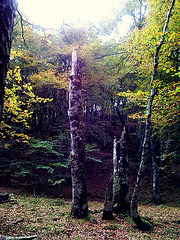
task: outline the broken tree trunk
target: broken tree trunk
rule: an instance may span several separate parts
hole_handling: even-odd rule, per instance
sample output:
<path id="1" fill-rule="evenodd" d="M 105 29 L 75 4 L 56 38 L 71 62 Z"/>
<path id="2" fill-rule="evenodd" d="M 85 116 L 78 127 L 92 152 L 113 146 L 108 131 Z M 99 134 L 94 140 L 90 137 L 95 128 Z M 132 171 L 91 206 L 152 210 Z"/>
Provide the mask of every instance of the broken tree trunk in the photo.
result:
<path id="1" fill-rule="evenodd" d="M 129 165 L 127 148 L 126 137 L 126 129 L 124 125 L 123 131 L 121 135 L 120 144 L 120 157 L 118 166 L 119 180 L 119 198 L 118 203 L 120 207 L 120 211 L 125 212 L 123 211 L 130 210 L 130 202 L 129 183 Z"/>
<path id="2" fill-rule="evenodd" d="M 130 204 L 129 183 L 129 166 L 127 153 L 126 136 L 126 131 L 125 126 L 124 126 L 120 141 L 117 141 L 115 136 L 114 138 L 113 153 L 113 163 L 114 167 L 113 171 L 113 175 L 110 179 L 109 183 L 108 184 L 108 188 L 106 193 L 106 197 L 102 219 L 105 220 L 109 220 L 113 219 L 113 212 L 117 214 L 117 213 L 124 212 L 127 210 L 130 210 Z"/>
<path id="3" fill-rule="evenodd" d="M 81 96 L 81 91 L 82 83 L 81 79 L 78 74 L 77 63 L 77 54 L 74 48 L 72 54 L 72 69 L 69 82 L 69 119 L 70 123 L 71 143 L 71 167 L 72 189 L 72 205 L 71 216 L 75 218 L 82 218 L 87 216 L 88 212 L 87 198 L 87 194 L 85 176 L 85 153 L 84 124 L 83 120 L 84 120 L 82 105 Z"/>
<path id="4" fill-rule="evenodd" d="M 148 230 L 153 227 L 152 226 L 146 222 L 142 220 L 138 213 L 138 197 L 143 179 L 144 171 L 146 167 L 148 151 L 150 147 L 151 133 L 151 122 L 152 104 L 156 93 L 156 89 L 155 89 L 153 84 L 157 77 L 157 73 L 159 61 L 159 54 L 162 44 L 163 44 L 165 35 L 168 25 L 172 10 L 174 6 L 176 0 L 172 0 L 172 3 L 168 13 L 161 38 L 159 43 L 157 47 L 156 48 L 153 72 L 150 85 L 151 87 L 151 91 L 146 111 L 146 122 L 144 139 L 142 148 L 141 159 L 138 173 L 135 187 L 133 193 L 131 201 L 131 214 L 134 221 L 139 228 L 143 230 Z"/>
<path id="5" fill-rule="evenodd" d="M 115 142 L 117 141 L 114 138 L 114 151 L 113 155 L 114 171 L 113 196 L 113 209 L 114 213 L 126 212 L 124 211 L 129 210 L 130 210 L 130 204 L 129 183 L 129 166 L 127 150 L 126 137 L 126 131 L 125 126 L 124 126 L 120 141 Z"/>

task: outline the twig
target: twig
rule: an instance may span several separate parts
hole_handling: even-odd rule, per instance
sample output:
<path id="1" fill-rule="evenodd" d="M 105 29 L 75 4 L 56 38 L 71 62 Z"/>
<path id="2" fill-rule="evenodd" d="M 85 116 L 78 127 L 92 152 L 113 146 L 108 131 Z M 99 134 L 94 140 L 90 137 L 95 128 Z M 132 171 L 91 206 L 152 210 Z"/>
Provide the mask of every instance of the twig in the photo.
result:
<path id="1" fill-rule="evenodd" d="M 28 47 L 25 40 L 24 35 L 24 31 L 23 20 L 24 22 L 22 15 L 19 11 L 18 9 L 17 11 L 20 17 L 21 29 L 21 33 L 24 44 L 27 48 L 28 48 Z"/>
<path id="2" fill-rule="evenodd" d="M 39 237 L 36 235 L 32 235 L 34 236 L 19 237 L 12 237 L 0 236 L 0 240 L 29 240 L 34 239 Z"/>
<path id="3" fill-rule="evenodd" d="M 24 218 L 20 219 L 18 219 L 14 222 L 12 224 L 16 225 L 17 224 L 24 221 Z"/>

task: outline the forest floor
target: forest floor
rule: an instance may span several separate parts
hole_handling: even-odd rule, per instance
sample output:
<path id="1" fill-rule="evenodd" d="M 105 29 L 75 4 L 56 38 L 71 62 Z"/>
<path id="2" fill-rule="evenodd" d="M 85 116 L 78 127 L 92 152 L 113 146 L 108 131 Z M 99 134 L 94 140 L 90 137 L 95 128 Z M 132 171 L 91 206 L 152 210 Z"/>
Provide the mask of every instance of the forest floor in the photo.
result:
<path id="1" fill-rule="evenodd" d="M 64 199 L 54 199 L 44 196 L 39 196 L 35 197 L 29 194 L 23 194 L 17 191 L 14 196 L 17 198 L 17 203 L 9 202 L 8 203 L 0 204 L 0 236 L 22 236 L 37 235 L 39 239 L 43 240 L 64 239 L 93 239 L 100 240 L 109 239 L 113 240 L 118 239 L 180 239 L 180 232 L 178 229 L 180 222 L 180 202 L 176 202 L 170 201 L 157 206 L 151 203 L 146 204 L 146 201 L 140 203 L 139 208 L 140 215 L 144 217 L 150 221 L 154 228 L 152 232 L 143 232 L 137 229 L 137 228 L 131 219 L 128 215 L 114 215 L 114 220 L 109 221 L 105 220 L 102 220 L 103 201 L 95 201 L 89 202 L 89 208 L 93 213 L 94 220 L 90 219 L 82 219 L 78 220 L 70 217 L 71 202 Z M 0 192 L 5 192 L 8 190 L 1 187 Z"/>

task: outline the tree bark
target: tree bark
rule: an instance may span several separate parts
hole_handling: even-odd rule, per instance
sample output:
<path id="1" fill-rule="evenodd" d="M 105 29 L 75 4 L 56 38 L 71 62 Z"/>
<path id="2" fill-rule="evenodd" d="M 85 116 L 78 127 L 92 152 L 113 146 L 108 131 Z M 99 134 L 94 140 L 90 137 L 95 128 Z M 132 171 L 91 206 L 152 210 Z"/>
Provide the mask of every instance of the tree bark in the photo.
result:
<path id="1" fill-rule="evenodd" d="M 77 54 L 74 48 L 73 50 L 72 55 L 72 71 L 70 76 L 69 87 L 69 119 L 70 123 L 71 141 L 71 166 L 72 188 L 72 205 L 71 216 L 75 218 L 81 218 L 86 217 L 88 212 L 87 197 L 86 185 L 85 176 L 85 153 L 84 132 L 83 113 L 81 97 L 81 91 L 82 83 L 80 77 L 78 76 L 77 63 Z"/>
<path id="2" fill-rule="evenodd" d="M 111 177 L 108 184 L 108 188 L 106 192 L 106 196 L 103 212 L 102 220 L 112 220 L 113 218 L 113 177 Z"/>
<path id="3" fill-rule="evenodd" d="M 149 229 L 149 225 L 143 221 L 140 217 L 138 213 L 138 197 L 140 190 L 147 161 L 148 149 L 150 148 L 151 130 L 151 121 L 152 105 L 156 92 L 156 90 L 153 85 L 157 77 L 157 73 L 159 61 L 159 54 L 162 44 L 163 44 L 165 35 L 168 25 L 172 10 L 174 6 L 176 0 L 172 0 L 172 3 L 168 13 L 161 38 L 159 43 L 157 47 L 156 48 L 153 72 L 150 85 L 151 85 L 151 91 L 146 111 L 146 122 L 144 139 L 142 148 L 141 159 L 138 173 L 135 187 L 133 193 L 131 201 L 131 207 L 130 205 L 131 211 L 131 215 L 134 221 L 140 229 L 144 230 L 148 230 Z"/>
<path id="4" fill-rule="evenodd" d="M 130 210 L 130 202 L 129 183 L 129 165 L 127 148 L 126 137 L 126 129 L 124 125 L 123 131 L 121 135 L 120 144 L 120 156 L 118 169 L 119 171 L 119 177 L 120 183 L 119 181 L 120 186 L 119 193 L 120 196 L 119 201 L 120 211 L 123 211 Z"/>
<path id="5" fill-rule="evenodd" d="M 155 154 L 155 150 L 153 138 L 151 136 L 151 151 L 152 159 L 153 175 L 153 202 L 156 204 L 160 203 L 160 198 L 159 183 L 159 174 L 157 160 Z"/>
<path id="6" fill-rule="evenodd" d="M 119 198 L 119 190 L 118 192 L 119 186 L 118 169 L 118 165 L 119 153 L 119 143 L 116 138 L 117 137 L 114 137 L 113 148 L 113 207 L 116 204 Z"/>
<path id="7" fill-rule="evenodd" d="M 114 167 L 114 173 L 113 194 L 113 211 L 116 213 L 125 212 L 126 210 L 130 210 L 130 204 L 129 183 L 129 165 L 127 152 L 126 137 L 126 131 L 125 126 L 124 126 L 120 141 L 116 143 L 116 139 L 114 139 L 114 154 L 113 152 L 114 160 L 113 159 Z"/>
<path id="8" fill-rule="evenodd" d="M 0 122 L 1 120 L 3 111 L 4 93 L 4 84 L 7 74 L 8 67 L 10 54 L 11 45 L 12 39 L 12 35 L 14 24 L 15 13 L 17 9 L 17 1 L 15 0 L 0 0 Z"/>

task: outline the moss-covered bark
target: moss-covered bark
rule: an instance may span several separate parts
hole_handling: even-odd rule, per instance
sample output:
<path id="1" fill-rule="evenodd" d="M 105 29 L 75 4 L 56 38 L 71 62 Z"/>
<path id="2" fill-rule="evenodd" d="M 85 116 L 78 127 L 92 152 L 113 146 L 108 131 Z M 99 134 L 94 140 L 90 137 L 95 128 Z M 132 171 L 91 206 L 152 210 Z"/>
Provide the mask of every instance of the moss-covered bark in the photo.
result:
<path id="1" fill-rule="evenodd" d="M 81 98 L 81 89 L 82 83 L 80 78 L 77 72 L 77 53 L 73 48 L 72 59 L 72 70 L 69 83 L 69 119 L 70 123 L 71 143 L 71 166 L 72 188 L 72 207 L 71 216 L 77 218 L 81 218 L 86 217 L 88 213 L 87 196 L 85 176 L 85 152 L 84 131 L 83 112 Z"/>

